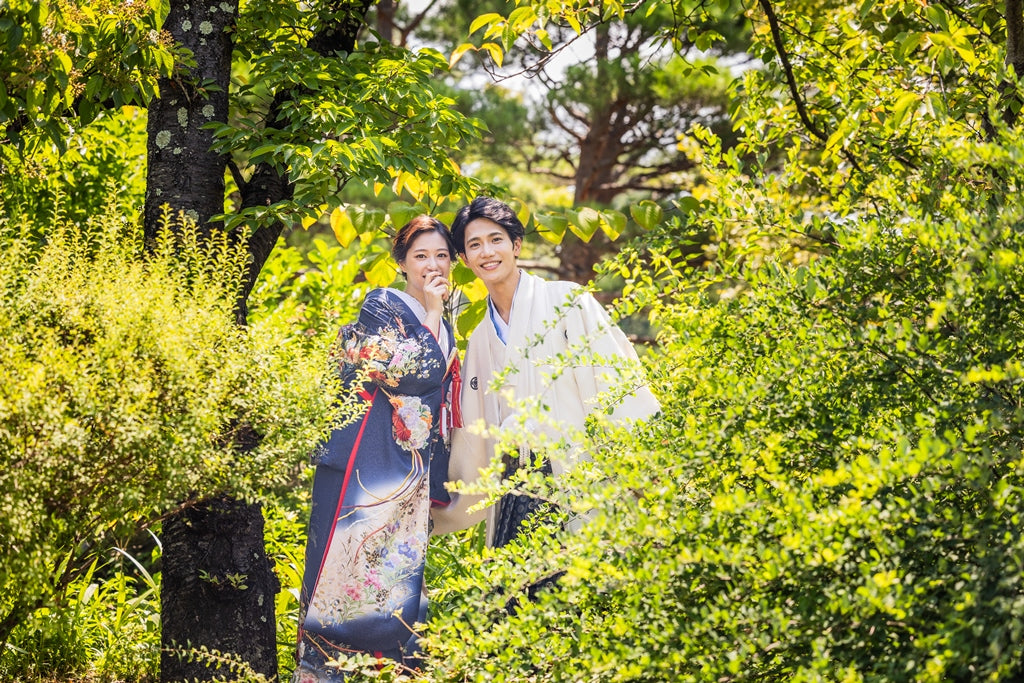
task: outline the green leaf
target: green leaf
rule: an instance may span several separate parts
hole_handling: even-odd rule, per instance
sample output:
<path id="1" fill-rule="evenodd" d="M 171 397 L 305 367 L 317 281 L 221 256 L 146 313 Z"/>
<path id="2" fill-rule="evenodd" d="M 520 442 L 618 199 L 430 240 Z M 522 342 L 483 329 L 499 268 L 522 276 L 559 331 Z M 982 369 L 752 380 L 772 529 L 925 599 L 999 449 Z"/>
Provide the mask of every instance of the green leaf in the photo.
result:
<path id="1" fill-rule="evenodd" d="M 280 152 L 282 145 L 270 143 L 261 145 L 251 152 L 249 158 L 249 163 L 271 162 Z"/>
<path id="2" fill-rule="evenodd" d="M 468 337 L 473 330 L 484 320 L 487 308 L 487 302 L 485 298 L 468 305 L 459 316 L 456 325 L 457 330 L 462 337 Z"/>
<path id="3" fill-rule="evenodd" d="M 650 230 L 660 224 L 663 218 L 663 210 L 656 202 L 649 200 L 644 200 L 636 204 L 630 205 L 630 213 L 634 221 L 642 228 L 646 230 Z"/>
<path id="4" fill-rule="evenodd" d="M 553 213 L 534 213 L 534 221 L 543 228 L 538 230 L 538 234 L 547 241 L 557 245 L 563 241 L 565 233 L 568 227 L 568 220 L 563 214 Z"/>
<path id="5" fill-rule="evenodd" d="M 495 43 L 487 42 L 480 47 L 488 52 L 493 62 L 499 67 L 502 66 L 504 54 L 501 46 Z"/>
<path id="6" fill-rule="evenodd" d="M 921 97 L 918 93 L 908 92 L 902 95 L 897 101 L 893 110 L 893 119 L 892 123 L 894 129 L 902 125 L 911 107 L 915 107 L 921 103 Z"/>
<path id="7" fill-rule="evenodd" d="M 545 29 L 539 29 L 534 32 L 536 37 L 540 42 L 544 48 L 550 51 L 553 47 L 553 43 L 549 34 Z"/>
<path id="8" fill-rule="evenodd" d="M 333 210 L 330 215 L 330 223 L 335 236 L 339 244 L 344 247 L 348 247 L 356 238 L 358 234 L 347 213 L 339 207 Z"/>
<path id="9" fill-rule="evenodd" d="M 585 242 L 589 242 L 595 233 L 600 229 L 601 223 L 601 218 L 599 213 L 595 209 L 588 207 L 584 207 L 576 211 L 571 211 L 567 212 L 569 219 L 569 229 L 581 239 Z"/>
<path id="10" fill-rule="evenodd" d="M 391 223 L 395 230 L 398 230 L 411 220 L 424 212 L 420 207 L 404 202 L 396 201 L 389 203 L 387 210 Z"/>
<path id="11" fill-rule="evenodd" d="M 463 43 L 455 48 L 452 52 L 449 58 L 448 63 L 449 68 L 452 68 L 462 57 L 467 51 L 475 51 L 477 50 L 476 46 L 470 43 Z"/>
<path id="12" fill-rule="evenodd" d="M 945 10 L 938 4 L 931 3 L 926 6 L 925 12 L 929 20 L 936 24 L 941 28 L 943 32 L 949 32 L 949 17 Z"/>
<path id="13" fill-rule="evenodd" d="M 455 285 L 466 285 L 475 280 L 476 277 L 472 270 L 460 261 L 456 263 L 451 272 L 452 280 Z"/>
<path id="14" fill-rule="evenodd" d="M 519 7 L 511 12 L 508 18 L 508 23 L 515 31 L 520 32 L 526 29 L 537 20 L 537 14 L 533 7 L 528 5 Z"/>
<path id="15" fill-rule="evenodd" d="M 487 13 L 477 17 L 470 25 L 469 34 L 471 35 L 484 26 L 497 22 L 505 21 L 501 14 L 493 13 Z"/>
<path id="16" fill-rule="evenodd" d="M 368 235 L 373 236 L 382 229 L 387 218 L 386 213 L 382 210 L 373 208 L 369 209 L 363 206 L 355 205 L 349 205 L 345 210 L 349 217 L 357 233 L 361 236 Z"/>
<path id="17" fill-rule="evenodd" d="M 524 202 L 518 199 L 513 198 L 508 200 L 508 206 L 514 210 L 519 221 L 525 226 L 529 225 L 531 218 L 531 212 L 528 205 Z"/>
<path id="18" fill-rule="evenodd" d="M 604 232 L 612 241 L 619 237 L 626 227 L 627 219 L 623 213 L 613 210 L 605 210 L 600 212 L 601 224 L 601 228 Z"/>
<path id="19" fill-rule="evenodd" d="M 382 253 L 375 258 L 364 270 L 367 281 L 372 287 L 385 287 L 393 283 L 397 276 L 397 270 L 388 253 Z"/>

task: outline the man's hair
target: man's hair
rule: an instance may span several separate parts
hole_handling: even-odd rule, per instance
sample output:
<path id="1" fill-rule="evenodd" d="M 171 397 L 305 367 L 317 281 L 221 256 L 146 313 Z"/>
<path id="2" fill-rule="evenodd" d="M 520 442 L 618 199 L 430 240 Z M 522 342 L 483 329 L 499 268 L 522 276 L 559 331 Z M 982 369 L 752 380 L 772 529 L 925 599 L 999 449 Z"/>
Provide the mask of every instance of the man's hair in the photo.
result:
<path id="1" fill-rule="evenodd" d="M 493 198 L 484 196 L 478 196 L 469 204 L 461 208 L 457 213 L 452 223 L 451 231 L 456 250 L 461 255 L 465 255 L 465 228 L 472 221 L 481 218 L 487 219 L 498 225 L 505 231 L 512 242 L 522 241 L 525 235 L 525 228 L 513 210 L 505 203 Z"/>

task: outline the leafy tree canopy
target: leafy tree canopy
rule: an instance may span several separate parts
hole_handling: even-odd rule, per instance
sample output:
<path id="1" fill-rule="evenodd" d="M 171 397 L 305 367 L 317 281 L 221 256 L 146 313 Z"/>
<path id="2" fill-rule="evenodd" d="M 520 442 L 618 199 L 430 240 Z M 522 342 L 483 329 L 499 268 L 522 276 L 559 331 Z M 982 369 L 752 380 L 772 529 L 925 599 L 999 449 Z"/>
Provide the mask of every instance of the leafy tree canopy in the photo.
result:
<path id="1" fill-rule="evenodd" d="M 0 33 L 5 43 L 0 55 L 0 145 L 13 144 L 22 149 L 40 134 L 62 149 L 66 147 L 68 133 L 75 128 L 89 123 L 106 110 L 129 104 L 144 104 L 155 95 L 157 77 L 170 75 L 175 60 L 185 57 L 161 30 L 160 2 L 142 0 L 86 2 L 54 2 L 50 0 L 12 0 L 0 8 Z"/>

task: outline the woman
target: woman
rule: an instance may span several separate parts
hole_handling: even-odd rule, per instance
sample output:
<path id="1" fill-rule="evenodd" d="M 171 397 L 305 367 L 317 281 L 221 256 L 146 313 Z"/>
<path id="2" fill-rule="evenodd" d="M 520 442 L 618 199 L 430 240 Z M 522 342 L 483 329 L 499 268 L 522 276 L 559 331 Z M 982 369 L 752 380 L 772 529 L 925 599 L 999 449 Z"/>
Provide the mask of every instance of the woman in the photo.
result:
<path id="1" fill-rule="evenodd" d="M 430 506 L 448 506 L 450 499 L 443 485 L 447 476 L 449 430 L 457 421 L 459 371 L 453 331 L 441 314 L 449 293 L 449 274 L 455 251 L 448 228 L 436 219 L 420 215 L 402 228 L 394 238 L 392 254 L 407 281 L 405 292 L 388 288 L 371 291 L 363 303 L 357 323 L 342 327 L 333 354 L 347 387 L 365 401 L 365 411 L 345 427 L 335 430 L 318 458 L 301 597 L 298 656 L 295 682 L 343 680 L 344 674 L 326 664 L 340 655 L 362 653 L 414 666 L 417 649 L 413 623 L 425 621 L 427 602 L 422 585 Z"/>

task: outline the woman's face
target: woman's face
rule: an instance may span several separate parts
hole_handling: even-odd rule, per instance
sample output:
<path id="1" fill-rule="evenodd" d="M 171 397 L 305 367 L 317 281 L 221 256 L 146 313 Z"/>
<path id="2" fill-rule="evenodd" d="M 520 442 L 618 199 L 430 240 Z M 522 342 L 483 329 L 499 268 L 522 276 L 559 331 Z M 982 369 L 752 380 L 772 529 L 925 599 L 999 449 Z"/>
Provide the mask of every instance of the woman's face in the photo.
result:
<path id="1" fill-rule="evenodd" d="M 423 287 L 437 278 L 448 279 L 451 267 L 451 260 L 447 242 L 442 235 L 435 231 L 420 234 L 414 238 L 403 261 L 399 263 L 407 278 L 406 291 L 422 301 L 423 298 Z"/>

